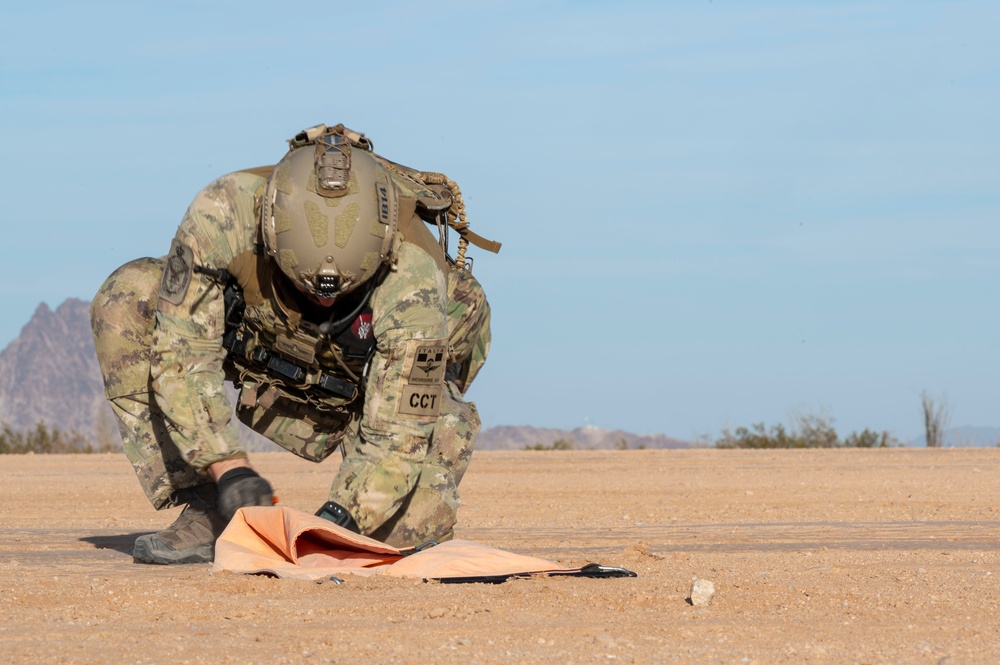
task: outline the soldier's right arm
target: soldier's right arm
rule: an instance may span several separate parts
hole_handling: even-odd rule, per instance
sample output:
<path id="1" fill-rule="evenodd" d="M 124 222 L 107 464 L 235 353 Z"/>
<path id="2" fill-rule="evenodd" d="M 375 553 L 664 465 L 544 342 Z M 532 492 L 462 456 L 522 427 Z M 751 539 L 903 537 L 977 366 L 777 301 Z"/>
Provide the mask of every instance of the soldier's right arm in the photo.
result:
<path id="1" fill-rule="evenodd" d="M 225 353 L 221 343 L 225 327 L 222 285 L 204 274 L 193 272 L 194 265 L 212 268 L 224 268 L 234 255 L 252 247 L 254 235 L 254 191 L 264 181 L 260 178 L 243 174 L 233 174 L 219 179 L 200 192 L 186 213 L 178 229 L 166 260 L 161 284 L 151 351 L 151 374 L 154 397 L 170 425 L 170 436 L 186 460 L 202 472 L 217 461 L 247 457 L 238 445 L 235 425 L 231 421 L 231 405 L 225 391 L 223 365 Z"/>

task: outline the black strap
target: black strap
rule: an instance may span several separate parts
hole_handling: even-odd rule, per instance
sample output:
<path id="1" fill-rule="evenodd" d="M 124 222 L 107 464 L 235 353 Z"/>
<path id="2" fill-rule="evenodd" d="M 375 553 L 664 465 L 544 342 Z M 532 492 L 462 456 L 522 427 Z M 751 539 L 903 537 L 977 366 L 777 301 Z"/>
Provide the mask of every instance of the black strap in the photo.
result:
<path id="1" fill-rule="evenodd" d="M 548 573 L 519 573 L 503 575 L 450 578 L 433 578 L 444 584 L 467 583 L 476 583 L 499 584 L 513 578 L 529 578 L 537 575 L 579 577 L 604 579 L 611 578 L 635 578 L 638 574 L 624 568 L 607 566 L 591 563 L 577 570 L 552 572 Z"/>

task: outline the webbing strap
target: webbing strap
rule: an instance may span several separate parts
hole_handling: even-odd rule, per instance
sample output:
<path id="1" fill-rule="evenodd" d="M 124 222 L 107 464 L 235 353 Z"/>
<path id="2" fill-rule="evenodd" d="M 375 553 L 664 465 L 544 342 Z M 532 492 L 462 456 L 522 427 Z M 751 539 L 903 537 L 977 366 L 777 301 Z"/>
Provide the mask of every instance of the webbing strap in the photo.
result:
<path id="1" fill-rule="evenodd" d="M 446 274 L 449 269 L 443 249 L 420 217 L 414 214 L 415 200 L 409 197 L 400 197 L 400 216 L 398 224 L 398 228 L 403 240 L 419 247 L 433 258 L 441 270 Z"/>
<path id="2" fill-rule="evenodd" d="M 470 243 L 479 248 L 497 255 L 503 243 L 487 239 L 466 228 L 459 231 L 460 235 L 467 239 Z"/>

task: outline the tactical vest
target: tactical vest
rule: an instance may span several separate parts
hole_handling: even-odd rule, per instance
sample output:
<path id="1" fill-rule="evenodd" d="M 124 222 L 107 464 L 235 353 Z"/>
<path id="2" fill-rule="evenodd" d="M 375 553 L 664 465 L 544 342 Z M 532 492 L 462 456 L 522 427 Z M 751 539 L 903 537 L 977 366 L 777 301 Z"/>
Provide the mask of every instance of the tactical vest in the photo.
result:
<path id="1" fill-rule="evenodd" d="M 226 326 L 223 345 L 227 352 L 225 368 L 234 383 L 249 385 L 253 394 L 241 395 L 241 404 L 248 406 L 262 399 L 272 402 L 278 396 L 330 413 L 343 412 L 357 402 L 360 409 L 359 397 L 364 369 L 375 347 L 371 311 L 368 301 L 373 285 L 360 294 L 359 301 L 346 312 L 338 312 L 342 319 L 318 324 L 306 319 L 288 304 L 295 299 L 275 293 L 283 286 L 272 279 L 274 267 L 267 258 L 251 251 L 237 256 L 227 267 L 229 278 L 225 290 Z M 263 397 L 266 390 L 271 397 Z"/>

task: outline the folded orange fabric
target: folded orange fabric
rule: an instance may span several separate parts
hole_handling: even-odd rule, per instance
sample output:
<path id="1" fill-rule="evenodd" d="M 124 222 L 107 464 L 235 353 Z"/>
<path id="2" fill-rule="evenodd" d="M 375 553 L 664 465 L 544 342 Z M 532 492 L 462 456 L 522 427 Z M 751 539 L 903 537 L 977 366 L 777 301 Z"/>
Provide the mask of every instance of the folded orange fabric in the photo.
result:
<path id="1" fill-rule="evenodd" d="M 291 578 L 314 579 L 343 574 L 366 575 L 382 574 L 392 576 L 430 579 L 499 581 L 508 577 L 528 574 L 583 575 L 594 577 L 636 576 L 629 571 L 597 566 L 569 569 L 547 560 L 517 554 L 469 541 L 456 539 L 416 551 L 399 550 L 378 541 L 354 533 L 316 516 L 287 507 L 249 507 L 240 509 L 216 543 L 214 570 L 225 570 L 240 573 L 262 573 Z"/>

